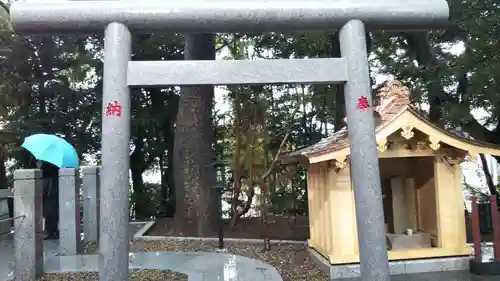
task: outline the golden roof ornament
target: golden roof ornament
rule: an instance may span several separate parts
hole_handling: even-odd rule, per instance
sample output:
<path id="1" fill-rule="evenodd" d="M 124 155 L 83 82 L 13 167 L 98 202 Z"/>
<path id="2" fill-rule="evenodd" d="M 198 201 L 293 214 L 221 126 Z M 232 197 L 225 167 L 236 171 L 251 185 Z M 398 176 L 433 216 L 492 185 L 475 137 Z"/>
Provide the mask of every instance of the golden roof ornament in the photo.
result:
<path id="1" fill-rule="evenodd" d="M 393 81 L 386 82 L 384 87 L 380 89 L 377 95 L 379 98 L 379 105 L 375 108 L 374 112 L 376 120 L 380 119 L 383 115 L 387 113 L 396 105 L 405 106 L 410 104 L 410 92 L 409 88 L 403 85 L 400 81 L 396 80 L 391 80 Z M 347 116 L 343 120 L 347 126 Z"/>
<path id="2" fill-rule="evenodd" d="M 388 112 L 394 105 L 410 105 L 410 91 L 408 87 L 404 86 L 401 82 L 397 80 L 392 80 L 394 81 L 387 82 L 385 86 L 380 89 L 377 95 L 379 98 L 379 104 L 376 108 L 376 111 L 381 115 Z"/>

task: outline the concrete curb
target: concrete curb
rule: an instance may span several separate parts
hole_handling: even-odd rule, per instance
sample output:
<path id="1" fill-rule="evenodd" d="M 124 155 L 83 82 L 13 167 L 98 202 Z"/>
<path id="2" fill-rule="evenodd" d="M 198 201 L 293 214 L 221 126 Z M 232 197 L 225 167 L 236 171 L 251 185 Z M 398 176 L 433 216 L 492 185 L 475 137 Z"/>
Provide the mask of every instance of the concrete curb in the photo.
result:
<path id="1" fill-rule="evenodd" d="M 218 241 L 218 237 L 188 237 L 166 236 L 148 236 L 144 235 L 155 223 L 155 221 L 151 221 L 149 222 L 140 222 L 142 223 L 147 223 L 133 236 L 134 240 L 151 241 L 185 241 L 189 240 L 200 241 L 214 242 Z M 251 239 L 229 238 L 224 238 L 224 242 L 239 242 L 257 244 L 262 244 L 264 243 L 262 239 Z M 307 241 L 281 240 L 271 240 L 270 243 L 273 244 L 286 244 L 303 245 L 307 245 Z"/>

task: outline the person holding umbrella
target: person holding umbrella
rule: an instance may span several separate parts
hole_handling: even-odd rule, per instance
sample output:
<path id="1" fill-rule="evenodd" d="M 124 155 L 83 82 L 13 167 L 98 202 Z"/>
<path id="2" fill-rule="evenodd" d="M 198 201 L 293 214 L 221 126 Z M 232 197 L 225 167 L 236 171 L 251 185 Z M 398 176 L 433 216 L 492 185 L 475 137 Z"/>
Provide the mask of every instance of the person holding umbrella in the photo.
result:
<path id="1" fill-rule="evenodd" d="M 43 216 L 45 219 L 44 223 L 45 235 L 44 239 L 48 240 L 52 240 L 59 239 L 59 185 L 58 174 L 59 168 L 56 166 L 48 162 L 37 161 L 36 164 L 38 169 L 42 169 L 43 185 Z"/>
<path id="2" fill-rule="evenodd" d="M 45 218 L 45 229 L 46 235 L 45 239 L 59 239 L 59 168 L 78 168 L 79 164 L 79 157 L 74 147 L 65 140 L 55 135 L 41 134 L 36 134 L 25 138 L 22 147 L 31 153 L 37 160 L 37 167 L 42 170 L 44 182 L 43 201 L 43 215 Z"/>

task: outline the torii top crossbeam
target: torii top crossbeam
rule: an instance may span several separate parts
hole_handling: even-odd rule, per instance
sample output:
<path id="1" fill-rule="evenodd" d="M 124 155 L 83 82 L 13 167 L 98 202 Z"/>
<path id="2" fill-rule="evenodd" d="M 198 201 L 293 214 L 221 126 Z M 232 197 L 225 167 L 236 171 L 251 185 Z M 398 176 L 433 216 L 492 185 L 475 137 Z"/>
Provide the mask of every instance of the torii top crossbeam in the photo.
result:
<path id="1" fill-rule="evenodd" d="M 369 29 L 400 30 L 427 29 L 441 26 L 446 23 L 449 16 L 449 8 L 446 0 L 285 0 L 195 0 L 179 1 L 166 0 L 162 1 L 59 1 L 13 2 L 11 9 L 12 25 L 19 34 L 27 34 L 90 33 L 102 30 L 111 22 L 120 22 L 126 25 L 131 31 L 140 32 L 162 31 L 167 32 L 254 32 L 300 30 L 330 30 L 339 28 L 351 19 L 358 19 L 366 23 Z"/>

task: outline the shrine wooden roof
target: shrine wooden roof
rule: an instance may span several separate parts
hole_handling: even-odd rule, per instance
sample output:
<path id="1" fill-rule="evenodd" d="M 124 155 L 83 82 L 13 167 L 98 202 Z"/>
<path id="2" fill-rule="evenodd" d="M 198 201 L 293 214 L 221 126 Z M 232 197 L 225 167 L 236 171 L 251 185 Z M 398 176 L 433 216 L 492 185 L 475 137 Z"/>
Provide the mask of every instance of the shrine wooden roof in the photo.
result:
<path id="1" fill-rule="evenodd" d="M 390 81 L 378 92 L 379 100 L 379 104 L 374 110 L 376 126 L 375 131 L 379 152 L 384 152 L 387 148 L 387 138 L 392 135 L 398 132 L 406 139 L 410 140 L 417 131 L 427 136 L 427 140 L 425 145 L 433 151 L 438 152 L 442 146 L 455 148 L 474 156 L 481 153 L 500 156 L 500 146 L 484 142 L 471 139 L 446 130 L 434 124 L 426 117 L 410 104 L 410 91 L 398 81 Z M 281 157 L 283 162 L 293 162 L 297 161 L 302 162 L 315 163 L 332 160 L 342 161 L 349 154 L 348 129 L 346 126 L 332 135 L 323 139 L 315 144 L 290 153 Z"/>

